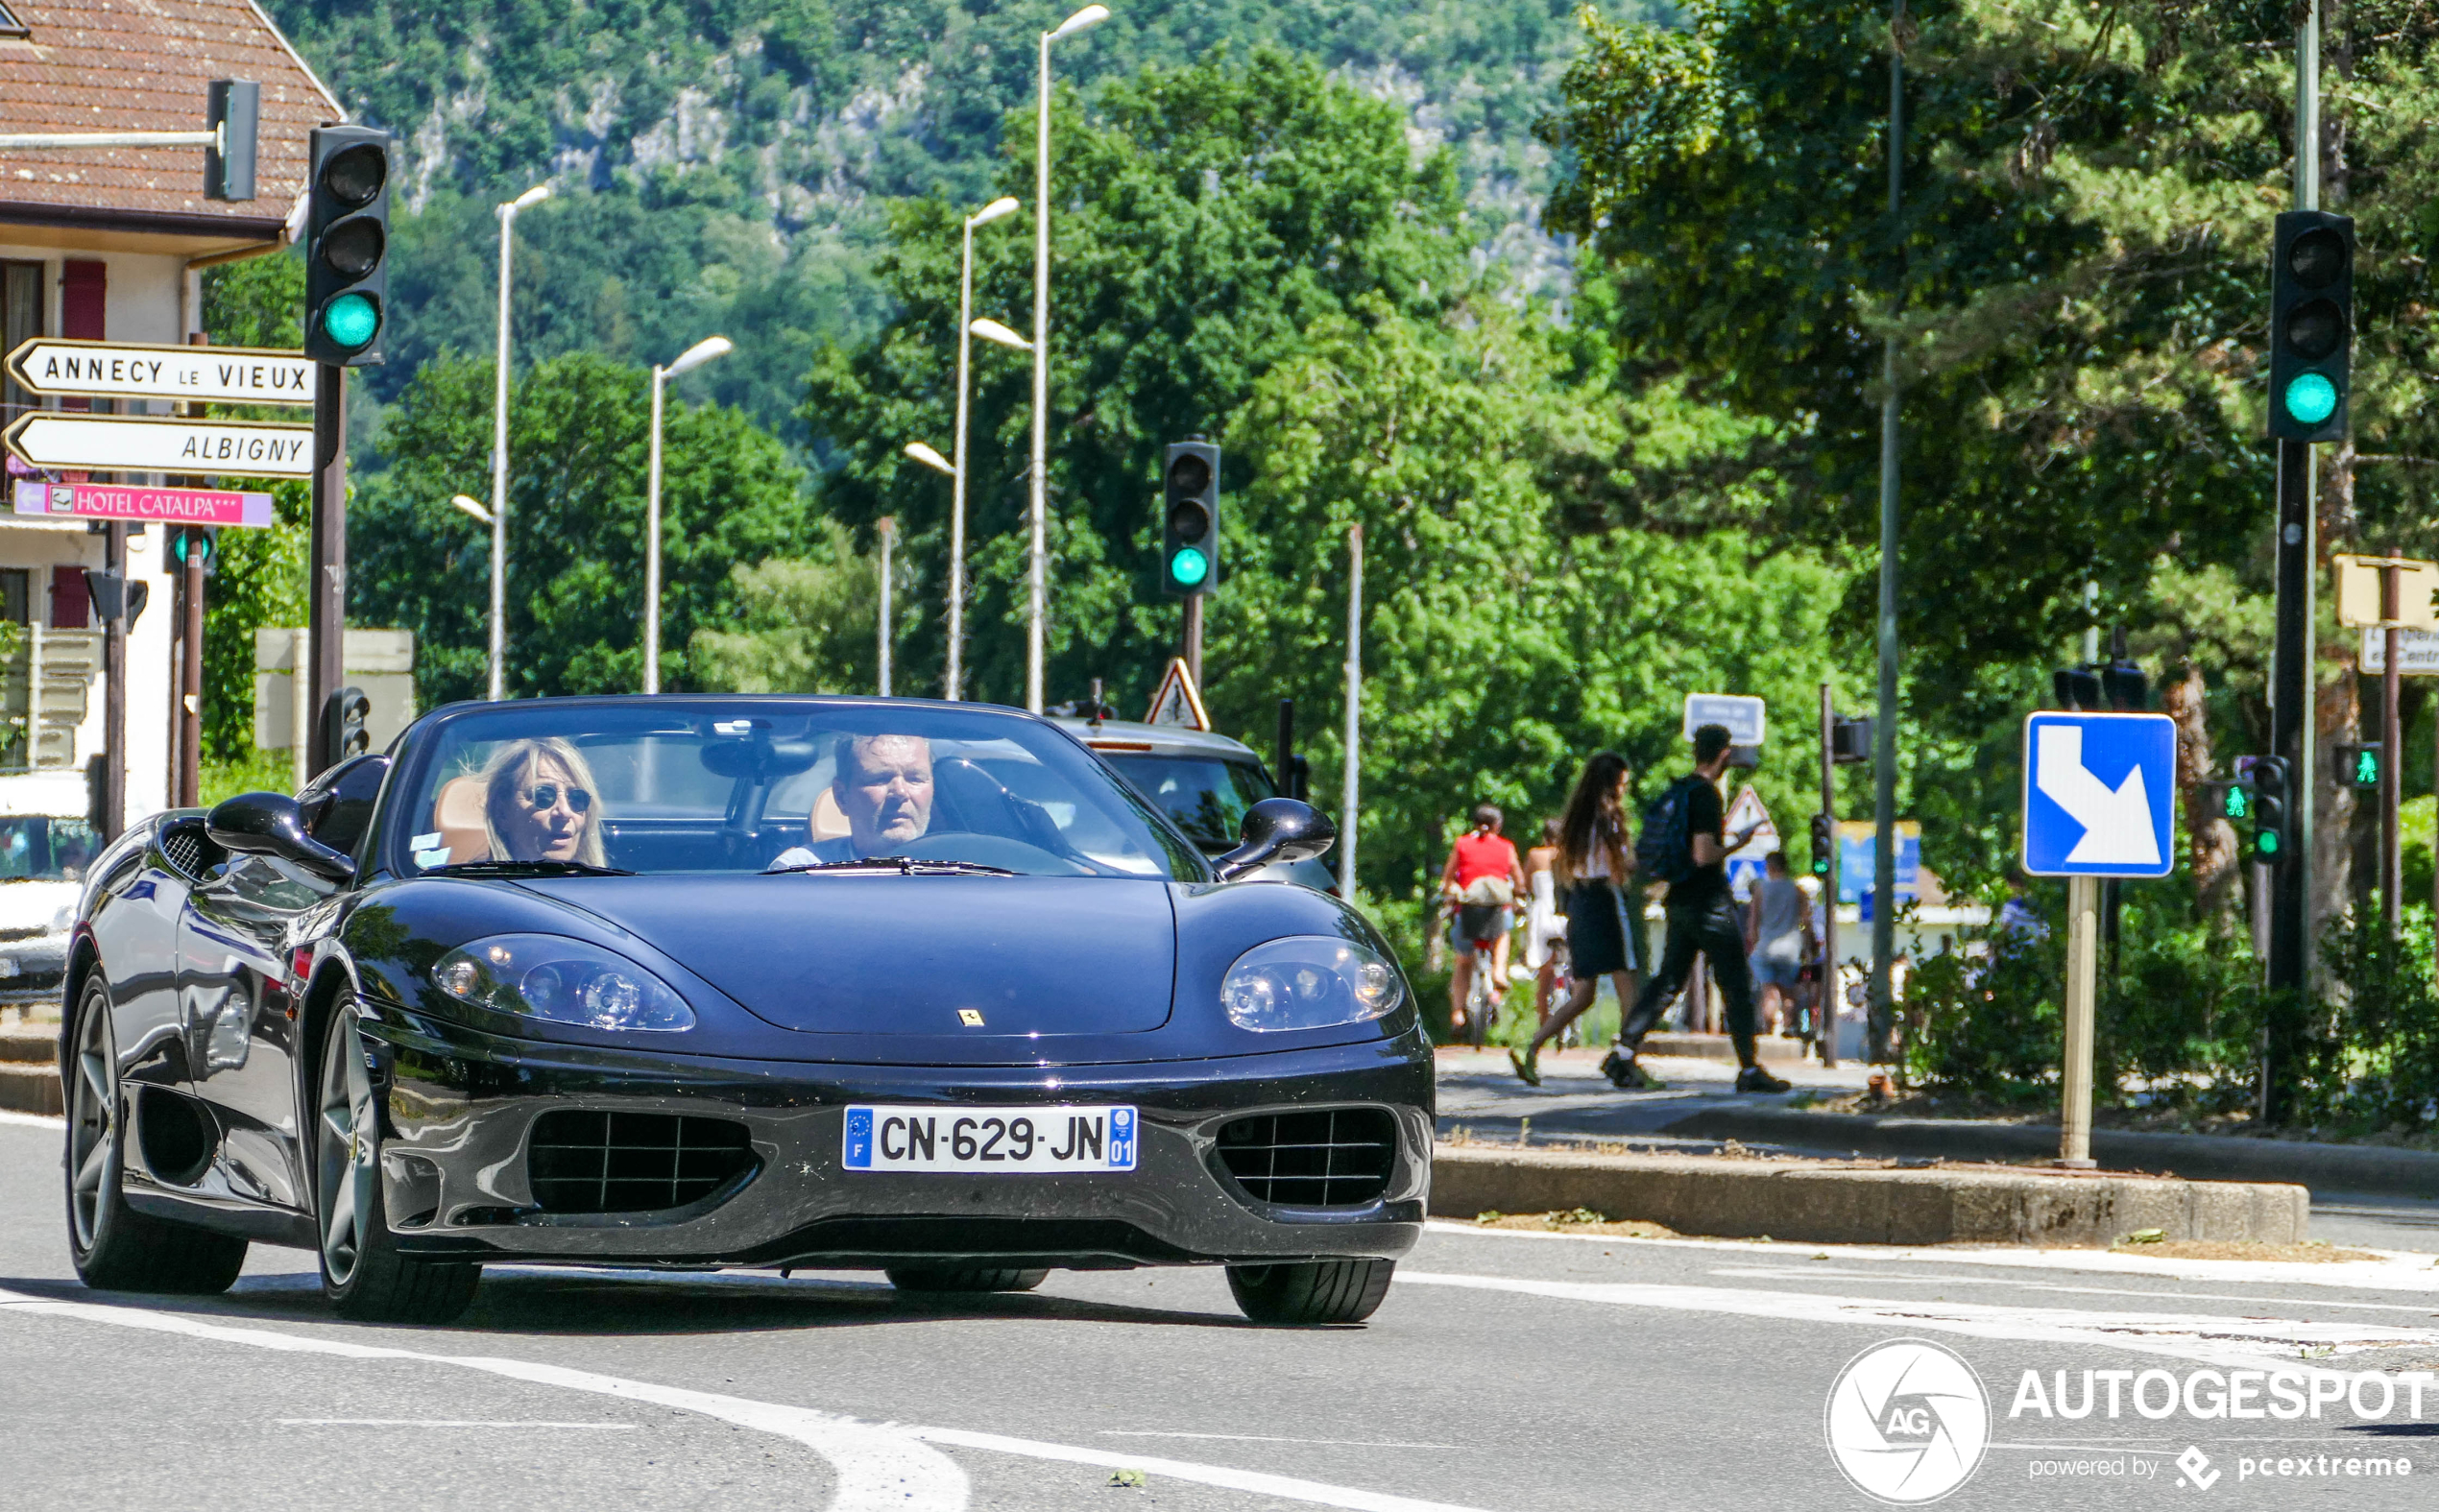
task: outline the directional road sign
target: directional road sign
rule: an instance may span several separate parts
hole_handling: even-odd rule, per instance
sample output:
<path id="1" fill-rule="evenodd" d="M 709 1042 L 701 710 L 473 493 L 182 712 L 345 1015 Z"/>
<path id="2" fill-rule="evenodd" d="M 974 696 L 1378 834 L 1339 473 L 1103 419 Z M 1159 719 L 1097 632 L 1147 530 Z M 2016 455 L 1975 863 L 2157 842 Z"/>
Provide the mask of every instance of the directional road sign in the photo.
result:
<path id="1" fill-rule="evenodd" d="M 213 526 L 260 527 L 274 523 L 274 495 L 265 492 L 116 485 L 50 483 L 38 480 L 18 480 L 12 492 L 13 514 L 19 516 L 122 519 Z"/>
<path id="2" fill-rule="evenodd" d="M 2439 563 L 2416 559 L 2338 554 L 2331 557 L 2335 605 L 2339 625 L 2349 628 L 2394 625 L 2427 630 L 2439 629 Z M 2394 619 L 2383 614 L 2383 579 L 2392 568 L 2399 576 L 2399 602 Z"/>
<path id="3" fill-rule="evenodd" d="M 224 474 L 303 478 L 313 474 L 312 427 L 239 421 L 175 420 L 31 411 L 9 427 L 4 438 L 7 449 L 33 468 Z"/>
<path id="4" fill-rule="evenodd" d="M 1766 705 L 1762 698 L 1755 696 L 1712 694 L 1688 694 L 1684 701 L 1683 734 L 1690 740 L 1698 728 L 1706 724 L 1717 724 L 1727 728 L 1731 744 L 1739 746 L 1758 746 L 1764 743 L 1766 732 Z"/>
<path id="5" fill-rule="evenodd" d="M 2439 631 L 2402 629 L 2399 633 L 2401 652 L 2401 676 L 2439 676 Z M 2365 674 L 2382 674 L 2385 669 L 2385 630 L 2367 627 L 2360 632 L 2358 669 Z"/>
<path id="6" fill-rule="evenodd" d="M 2034 876 L 2159 877 L 2174 869 L 2172 838 L 2177 747 L 2176 723 L 2165 714 L 2041 712 L 2028 717 L 2025 737 L 2023 813 L 2023 870 Z"/>
<path id="7" fill-rule="evenodd" d="M 21 386 L 38 394 L 256 403 L 307 406 L 315 403 L 315 366 L 299 350 L 144 345 L 36 337 L 23 342 L 7 355 L 8 372 Z"/>

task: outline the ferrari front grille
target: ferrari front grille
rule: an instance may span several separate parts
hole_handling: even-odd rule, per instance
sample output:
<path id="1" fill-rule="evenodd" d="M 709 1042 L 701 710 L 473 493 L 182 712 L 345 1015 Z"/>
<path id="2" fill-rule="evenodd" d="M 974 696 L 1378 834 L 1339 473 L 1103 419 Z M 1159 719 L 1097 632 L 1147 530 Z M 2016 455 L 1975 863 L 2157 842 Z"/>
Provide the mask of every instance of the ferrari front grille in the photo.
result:
<path id="1" fill-rule="evenodd" d="M 1395 1122 L 1388 1111 L 1378 1108 L 1347 1108 L 1258 1116 L 1237 1119 L 1220 1128 L 1216 1148 L 1226 1170 L 1248 1195 L 1260 1202 L 1301 1208 L 1352 1207 L 1376 1201 L 1386 1190 L 1396 1152 Z"/>
<path id="2" fill-rule="evenodd" d="M 544 1114 L 535 1121 L 528 1148 L 528 1172 L 535 1200 L 541 1211 L 557 1213 L 643 1212 L 686 1206 L 709 1196 L 756 1164 L 746 1126 L 724 1119 L 641 1113 L 560 1110 Z"/>

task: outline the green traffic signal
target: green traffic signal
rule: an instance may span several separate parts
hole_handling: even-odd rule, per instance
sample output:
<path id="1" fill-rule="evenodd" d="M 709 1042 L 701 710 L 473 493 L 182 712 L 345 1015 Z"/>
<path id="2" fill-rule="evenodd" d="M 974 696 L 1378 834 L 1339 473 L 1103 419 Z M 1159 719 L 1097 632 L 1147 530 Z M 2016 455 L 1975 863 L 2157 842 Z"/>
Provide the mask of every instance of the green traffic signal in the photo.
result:
<path id="1" fill-rule="evenodd" d="M 324 332 L 339 347 L 352 350 L 370 344 L 379 327 L 381 314 L 373 300 L 362 294 L 346 293 L 331 300 L 322 311 L 321 322 Z"/>
<path id="2" fill-rule="evenodd" d="M 2250 790 L 2241 785 L 2231 782 L 2224 790 L 2223 803 L 2223 816 L 2233 821 L 2241 821 L 2250 818 L 2253 804 Z"/>
<path id="3" fill-rule="evenodd" d="M 1181 587 L 1191 588 L 1201 583 L 1209 574 L 1209 560 L 1203 552 L 1191 546 L 1177 551 L 1171 561 L 1170 573 L 1173 581 Z"/>
<path id="4" fill-rule="evenodd" d="M 2301 424 L 2315 425 L 2327 420 L 2334 412 L 2337 402 L 2336 389 L 2330 379 L 2321 373 L 2308 372 L 2299 375 L 2289 383 L 2285 392 L 2285 407 L 2288 415 Z"/>
<path id="5" fill-rule="evenodd" d="M 2280 848 L 2280 836 L 2277 830 L 2265 829 L 2258 832 L 2255 837 L 2255 851 L 2258 855 L 2264 857 L 2274 856 Z"/>
<path id="6" fill-rule="evenodd" d="M 2376 749 L 2365 747 L 2356 752 L 2354 759 L 2354 782 L 2358 786 L 2375 787 L 2380 783 L 2379 756 Z"/>

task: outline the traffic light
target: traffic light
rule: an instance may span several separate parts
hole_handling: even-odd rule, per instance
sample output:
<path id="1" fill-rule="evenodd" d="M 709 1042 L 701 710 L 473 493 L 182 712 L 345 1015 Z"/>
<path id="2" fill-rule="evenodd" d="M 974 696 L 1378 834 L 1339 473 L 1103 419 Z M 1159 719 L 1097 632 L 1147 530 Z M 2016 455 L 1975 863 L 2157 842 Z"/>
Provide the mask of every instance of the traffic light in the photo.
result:
<path id="1" fill-rule="evenodd" d="M 371 710 L 369 698 L 360 688 L 350 685 L 336 689 L 326 698 L 323 718 L 324 738 L 323 762 L 326 766 L 369 751 L 370 738 L 367 723 Z"/>
<path id="2" fill-rule="evenodd" d="M 2222 816 L 2234 824 L 2249 823 L 2254 811 L 2253 793 L 2245 779 L 2237 779 L 2220 784 Z"/>
<path id="3" fill-rule="evenodd" d="M 387 132 L 363 127 L 324 127 L 311 132 L 312 173 L 305 239 L 307 281 L 303 353 L 316 362 L 347 366 L 380 365 L 385 316 L 387 235 L 392 138 Z"/>
<path id="4" fill-rule="evenodd" d="M 1831 817 L 1825 812 L 1816 812 L 1811 821 L 1811 846 L 1810 868 L 1814 876 L 1826 878 L 1833 869 L 1834 848 L 1835 844 Z"/>
<path id="5" fill-rule="evenodd" d="M 1855 764 L 1871 761 L 1875 730 L 1873 718 L 1868 717 L 1835 716 L 1831 729 L 1832 760 L 1834 764 Z"/>
<path id="6" fill-rule="evenodd" d="M 2359 789 L 2376 789 L 2380 786 L 2383 747 L 2378 743 L 2344 743 L 2333 746 L 2336 781 Z"/>
<path id="7" fill-rule="evenodd" d="M 199 560 L 206 577 L 217 572 L 217 526 L 175 525 L 168 528 L 166 543 L 170 561 L 182 569 L 192 558 Z"/>
<path id="8" fill-rule="evenodd" d="M 122 620 L 131 631 L 149 602 L 150 583 L 140 578 L 131 579 L 126 573 L 101 568 L 85 568 L 83 574 L 86 583 L 88 598 L 95 618 L 104 625 Z"/>
<path id="9" fill-rule="evenodd" d="M 2274 241 L 2271 326 L 2269 433 L 2275 439 L 2304 442 L 2336 441 L 2346 434 L 2353 315 L 2352 267 L 2354 240 L 2353 218 L 2318 210 L 2292 210 L 2277 215 Z"/>
<path id="10" fill-rule="evenodd" d="M 2253 860 L 2267 863 L 2279 862 L 2291 849 L 2289 824 L 2290 777 L 2286 763 L 2282 757 L 2266 756 L 2256 759 L 2251 770 L 2253 829 L 2251 851 Z"/>
<path id="11" fill-rule="evenodd" d="M 1220 575 L 1220 453 L 1218 446 L 1200 440 L 1169 444 L 1164 465 L 1164 546 L 1160 563 L 1163 591 L 1177 596 L 1196 596 L 1215 590 Z"/>
<path id="12" fill-rule="evenodd" d="M 2055 669 L 2053 673 L 2053 691 L 2056 703 L 2063 709 L 2070 711 L 2101 711 L 2107 708 L 2101 676 L 2088 665 Z"/>

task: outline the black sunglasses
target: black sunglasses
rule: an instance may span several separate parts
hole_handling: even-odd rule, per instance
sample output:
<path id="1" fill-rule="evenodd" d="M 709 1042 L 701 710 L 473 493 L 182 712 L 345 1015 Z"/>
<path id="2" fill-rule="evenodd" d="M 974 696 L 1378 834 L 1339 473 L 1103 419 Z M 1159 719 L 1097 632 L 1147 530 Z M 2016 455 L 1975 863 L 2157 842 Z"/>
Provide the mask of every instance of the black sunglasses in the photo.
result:
<path id="1" fill-rule="evenodd" d="M 527 789 L 522 796 L 529 806 L 538 811 L 546 810 L 556 805 L 560 800 L 563 791 L 559 784 L 543 782 Z M 594 798 L 588 790 L 570 786 L 564 790 L 568 808 L 579 814 L 588 812 Z"/>

